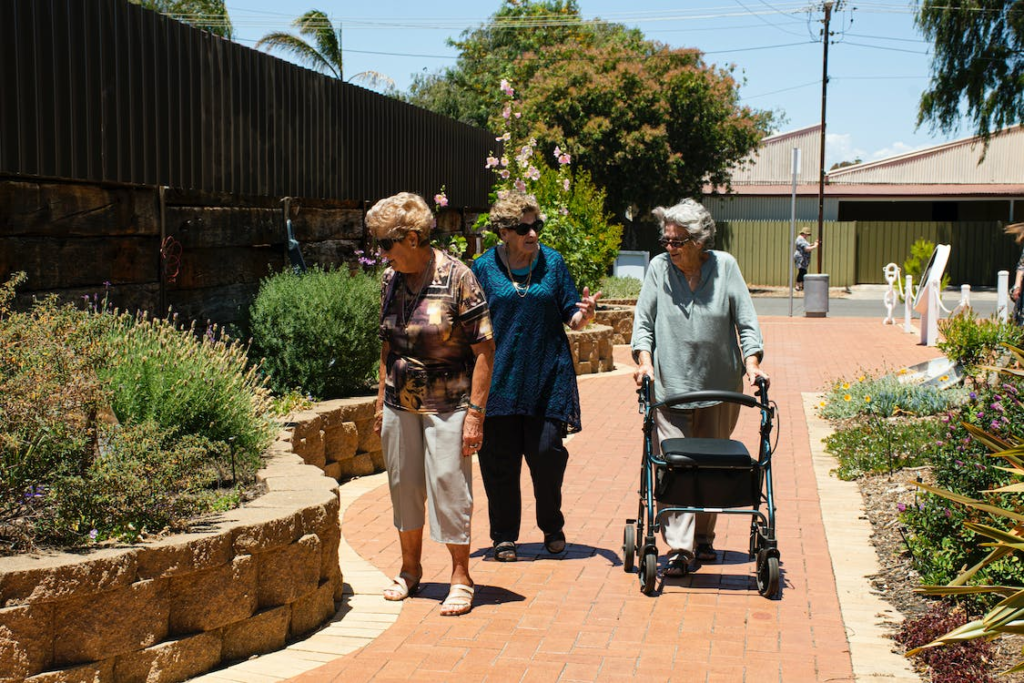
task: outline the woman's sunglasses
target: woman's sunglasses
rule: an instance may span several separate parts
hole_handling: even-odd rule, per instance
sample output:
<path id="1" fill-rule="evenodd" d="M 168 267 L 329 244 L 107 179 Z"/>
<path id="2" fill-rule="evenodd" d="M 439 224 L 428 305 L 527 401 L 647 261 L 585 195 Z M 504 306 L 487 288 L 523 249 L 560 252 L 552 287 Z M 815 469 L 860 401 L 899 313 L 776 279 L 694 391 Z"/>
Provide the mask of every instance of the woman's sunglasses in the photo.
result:
<path id="1" fill-rule="evenodd" d="M 692 238 L 688 238 L 683 240 L 677 239 L 664 238 L 659 239 L 659 244 L 664 248 L 672 247 L 673 248 L 680 248 L 691 241 L 692 241 Z"/>
<path id="2" fill-rule="evenodd" d="M 532 229 L 539 235 L 544 227 L 544 223 L 542 220 L 538 220 L 531 224 L 522 223 L 512 228 L 519 236 L 527 236 Z"/>
<path id="3" fill-rule="evenodd" d="M 377 241 L 379 246 L 382 251 L 390 251 L 396 243 L 403 242 L 406 236 L 405 234 L 400 238 L 379 238 Z"/>

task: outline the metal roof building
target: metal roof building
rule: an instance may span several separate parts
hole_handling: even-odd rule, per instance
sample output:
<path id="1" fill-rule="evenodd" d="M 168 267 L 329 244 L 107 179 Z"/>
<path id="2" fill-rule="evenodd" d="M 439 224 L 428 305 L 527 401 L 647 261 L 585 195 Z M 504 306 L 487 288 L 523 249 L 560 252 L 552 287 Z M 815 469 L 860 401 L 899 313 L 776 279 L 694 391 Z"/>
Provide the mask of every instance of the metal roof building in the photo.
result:
<path id="1" fill-rule="evenodd" d="M 824 220 L 973 221 L 1024 221 L 1024 126 L 1014 126 L 992 136 L 987 151 L 979 137 L 968 138 L 872 162 L 860 163 L 827 172 L 824 192 Z M 758 151 L 739 165 L 732 177 L 732 190 L 706 188 L 705 203 L 718 220 L 788 220 L 791 210 L 793 149 L 800 149 L 796 210 L 798 221 L 816 220 L 818 211 L 818 168 L 820 152 L 820 125 L 767 137 Z"/>

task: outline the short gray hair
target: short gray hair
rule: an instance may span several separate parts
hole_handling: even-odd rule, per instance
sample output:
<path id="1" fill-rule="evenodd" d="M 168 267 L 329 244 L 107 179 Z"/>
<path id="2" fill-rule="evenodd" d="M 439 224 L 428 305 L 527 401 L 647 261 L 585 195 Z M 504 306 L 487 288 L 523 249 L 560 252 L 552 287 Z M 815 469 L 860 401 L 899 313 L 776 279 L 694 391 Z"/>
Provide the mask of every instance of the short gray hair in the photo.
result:
<path id="1" fill-rule="evenodd" d="M 714 244 L 716 229 L 715 223 L 707 209 L 699 203 L 691 199 L 685 199 L 672 207 L 657 207 L 652 212 L 658 222 L 663 237 L 666 224 L 673 224 L 687 231 L 691 239 L 701 242 L 705 250 L 710 249 Z"/>

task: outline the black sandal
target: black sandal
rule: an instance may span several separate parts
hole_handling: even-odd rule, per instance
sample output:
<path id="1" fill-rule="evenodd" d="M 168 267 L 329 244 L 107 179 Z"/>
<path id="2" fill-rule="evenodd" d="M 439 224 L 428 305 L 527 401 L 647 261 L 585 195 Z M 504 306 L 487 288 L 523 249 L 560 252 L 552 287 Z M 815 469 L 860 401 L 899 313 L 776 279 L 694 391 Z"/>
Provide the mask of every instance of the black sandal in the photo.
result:
<path id="1" fill-rule="evenodd" d="M 550 554 L 556 555 L 565 551 L 566 546 L 565 535 L 562 531 L 551 534 L 546 534 L 544 540 L 544 546 L 546 551 Z"/>
<path id="2" fill-rule="evenodd" d="M 518 558 L 516 544 L 511 541 L 504 541 L 494 545 L 494 557 L 496 561 L 503 562 L 516 562 Z"/>
<path id="3" fill-rule="evenodd" d="M 667 578 L 679 578 L 687 576 L 689 572 L 689 568 L 690 558 L 683 554 L 678 554 L 668 559 L 667 563 L 663 572 L 663 576 Z"/>

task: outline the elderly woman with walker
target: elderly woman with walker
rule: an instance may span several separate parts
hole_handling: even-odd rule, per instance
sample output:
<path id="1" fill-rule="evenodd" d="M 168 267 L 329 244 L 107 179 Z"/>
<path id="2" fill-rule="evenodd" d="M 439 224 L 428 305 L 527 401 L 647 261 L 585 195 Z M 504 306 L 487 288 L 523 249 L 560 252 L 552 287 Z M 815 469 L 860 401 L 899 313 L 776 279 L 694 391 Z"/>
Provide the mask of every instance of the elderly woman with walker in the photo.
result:
<path id="1" fill-rule="evenodd" d="M 656 400 L 694 391 L 711 390 L 742 392 L 743 377 L 753 386 L 759 377 L 769 378 L 760 366 L 763 355 L 763 342 L 752 300 L 736 261 L 730 254 L 712 249 L 716 227 L 708 210 L 689 198 L 671 207 L 654 209 L 662 234 L 660 243 L 667 251 L 651 261 L 636 305 L 632 342 L 633 359 L 638 364 L 633 376 L 639 386 L 645 376 L 652 380 Z M 661 531 L 669 550 L 664 575 L 673 578 L 688 574 L 692 560 L 715 561 L 717 556 L 714 546 L 716 517 L 715 513 L 674 513 L 665 513 Z M 737 423 L 740 405 L 732 403 L 699 403 L 680 408 L 663 407 L 656 410 L 655 421 L 657 436 L 653 446 L 659 454 L 661 441 L 672 438 L 703 438 L 728 439 Z"/>
<path id="2" fill-rule="evenodd" d="M 434 216 L 421 196 L 403 192 L 377 202 L 366 215 L 366 223 L 390 265 L 383 277 L 380 322 L 381 353 L 379 386 L 374 425 L 381 438 L 402 558 L 400 571 L 383 593 L 386 600 L 404 600 L 418 590 L 424 572 L 421 562 L 425 503 L 429 513 L 431 539 L 447 545 L 452 563 L 450 590 L 441 607 L 442 616 L 458 616 L 471 611 L 475 586 L 469 573 L 470 523 L 473 505 L 471 455 L 479 449 L 483 439 L 483 417 L 489 391 L 494 347 L 490 316 L 483 290 L 467 266 L 428 244 Z"/>

